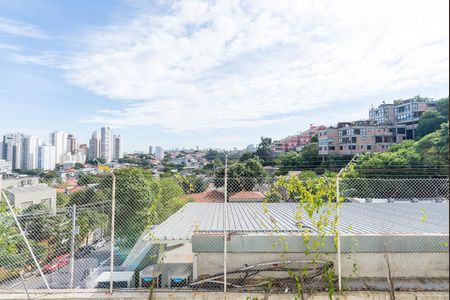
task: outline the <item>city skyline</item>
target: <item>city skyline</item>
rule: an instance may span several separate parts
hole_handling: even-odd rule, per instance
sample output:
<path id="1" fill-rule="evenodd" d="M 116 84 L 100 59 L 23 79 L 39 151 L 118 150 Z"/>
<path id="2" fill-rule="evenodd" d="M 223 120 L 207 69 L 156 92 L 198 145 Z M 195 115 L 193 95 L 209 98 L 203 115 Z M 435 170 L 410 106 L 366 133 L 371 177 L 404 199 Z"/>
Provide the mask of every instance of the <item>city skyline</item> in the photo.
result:
<path id="1" fill-rule="evenodd" d="M 367 111 L 370 106 L 400 98 L 407 99 L 418 94 L 437 99 L 448 96 L 448 3 L 418 1 L 398 2 L 374 6 L 351 2 L 337 4 L 304 2 L 300 6 L 290 1 L 279 3 L 265 1 L 246 3 L 241 1 L 210 3 L 201 1 L 179 2 L 102 1 L 50 2 L 35 1 L 0 2 L 0 69 L 0 104 L 5 112 L 0 119 L 0 133 L 19 132 L 47 139 L 48 132 L 58 130 L 75 134 L 79 141 L 88 144 L 94 127 L 110 126 L 116 134 L 125 137 L 124 152 L 147 151 L 150 144 L 165 148 L 244 148 L 249 144 L 257 144 L 261 135 L 277 139 L 306 128 L 312 123 L 326 126 L 342 121 L 342 115 L 348 121 L 368 118 Z"/>
<path id="2" fill-rule="evenodd" d="M 58 166 L 65 168 L 69 168 L 78 164 L 82 165 L 89 161 L 102 158 L 106 164 L 122 159 L 124 154 L 123 147 L 123 140 L 120 134 L 113 134 L 111 127 L 101 127 L 99 137 L 96 130 L 94 130 L 89 141 L 85 142 L 79 140 L 75 134 L 71 133 L 66 133 L 60 130 L 53 131 L 48 134 L 48 140 L 40 138 L 41 137 L 22 132 L 12 132 L 4 134 L 0 140 L 0 159 L 2 170 L 10 173 L 15 170 L 28 171 L 39 169 L 46 171 L 51 170 Z"/>

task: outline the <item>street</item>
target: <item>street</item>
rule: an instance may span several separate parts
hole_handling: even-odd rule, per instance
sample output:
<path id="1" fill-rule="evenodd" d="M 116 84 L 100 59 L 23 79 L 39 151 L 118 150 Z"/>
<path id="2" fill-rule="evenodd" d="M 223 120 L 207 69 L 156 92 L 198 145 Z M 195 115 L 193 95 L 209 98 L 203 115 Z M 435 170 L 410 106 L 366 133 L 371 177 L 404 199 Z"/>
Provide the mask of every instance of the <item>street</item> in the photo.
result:
<path id="1" fill-rule="evenodd" d="M 110 243 L 106 243 L 103 247 L 81 258 L 76 258 L 74 266 L 74 281 L 73 288 L 85 288 L 85 278 L 89 275 L 89 271 L 96 268 L 107 260 L 106 266 L 109 266 L 110 248 Z M 69 264 L 52 273 L 44 274 L 51 289 L 63 289 L 70 288 L 70 264 Z M 25 278 L 25 283 L 28 289 L 45 289 L 45 283 L 41 277 L 36 270 L 33 275 Z M 8 285 L 7 289 L 20 289 L 24 287 L 19 277 L 12 284 Z M 116 257 L 115 260 L 115 265 L 118 266 L 123 262 Z"/>

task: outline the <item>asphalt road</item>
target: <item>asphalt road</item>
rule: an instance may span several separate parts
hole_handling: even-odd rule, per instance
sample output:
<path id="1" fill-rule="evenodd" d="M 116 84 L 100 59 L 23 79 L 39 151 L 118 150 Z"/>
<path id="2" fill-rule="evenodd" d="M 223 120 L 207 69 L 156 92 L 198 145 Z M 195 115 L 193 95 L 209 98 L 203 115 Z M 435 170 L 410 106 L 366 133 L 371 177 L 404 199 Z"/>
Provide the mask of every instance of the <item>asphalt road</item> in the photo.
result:
<path id="1" fill-rule="evenodd" d="M 85 278 L 89 275 L 89 271 L 96 268 L 101 264 L 107 260 L 109 261 L 110 253 L 110 245 L 108 242 L 105 246 L 88 255 L 81 258 L 76 258 L 74 266 L 74 288 L 85 288 Z M 46 274 L 45 275 L 50 288 L 55 289 L 63 289 L 70 288 L 70 264 L 52 273 Z M 25 283 L 28 289 L 46 289 L 45 284 L 40 275 L 34 275 L 25 278 Z M 9 289 L 22 289 L 23 285 L 20 279 L 18 279 L 7 288 Z M 115 260 L 115 265 L 117 266 L 121 265 L 122 261 L 116 257 Z M 35 273 L 38 274 L 37 270 Z M 109 265 L 108 261 L 107 265 Z"/>

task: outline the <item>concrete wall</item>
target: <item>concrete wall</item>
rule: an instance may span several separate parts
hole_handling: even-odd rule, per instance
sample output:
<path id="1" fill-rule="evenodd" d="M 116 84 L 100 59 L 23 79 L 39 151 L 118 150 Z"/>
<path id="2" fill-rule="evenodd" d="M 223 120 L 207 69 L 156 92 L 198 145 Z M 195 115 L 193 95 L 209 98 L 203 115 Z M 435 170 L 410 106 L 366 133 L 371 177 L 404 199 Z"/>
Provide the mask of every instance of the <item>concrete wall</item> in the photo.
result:
<path id="1" fill-rule="evenodd" d="M 448 254 L 444 253 L 392 253 L 388 255 L 391 267 L 393 277 L 412 278 L 429 278 L 448 277 L 449 267 L 449 261 Z M 361 277 L 372 277 L 385 278 L 387 273 L 387 265 L 384 253 L 355 253 L 351 257 L 347 254 L 342 254 L 342 276 L 345 277 L 355 276 L 354 269 L 355 263 L 357 268 L 357 274 Z M 249 265 L 266 262 L 272 262 L 286 260 L 310 260 L 311 258 L 299 253 L 288 253 L 284 254 L 266 253 L 229 253 L 227 259 L 227 269 L 230 271 L 241 268 L 246 264 Z M 223 253 L 199 253 L 197 256 L 197 271 L 199 277 L 208 274 L 215 274 L 223 271 Z M 318 260 L 334 261 L 336 270 L 336 254 L 331 254 L 327 255 L 321 254 Z"/>
<path id="2" fill-rule="evenodd" d="M 150 299 L 156 300 L 160 299 L 175 300 L 233 300 L 264 299 L 265 295 L 261 293 L 229 293 L 225 294 L 217 292 L 153 292 L 151 296 L 149 291 L 116 291 L 111 295 L 107 292 L 103 291 L 81 290 L 71 292 L 67 291 L 55 291 L 50 294 L 42 292 L 38 294 L 31 292 L 30 298 L 24 293 L 16 293 L 0 294 L 0 299 L 17 300 L 28 299 L 63 299 L 70 300 L 87 299 L 96 300 L 119 299 L 147 300 Z M 441 292 L 424 292 L 420 293 L 414 292 L 395 292 L 396 300 L 449 300 L 449 293 Z M 347 292 L 337 296 L 333 299 L 348 300 L 390 300 L 390 295 L 386 292 Z M 294 299 L 295 295 L 291 294 L 272 294 L 267 298 L 270 300 L 290 300 Z M 307 295 L 305 299 L 312 300 L 329 300 L 328 295 L 324 293 L 319 293 L 312 295 Z"/>

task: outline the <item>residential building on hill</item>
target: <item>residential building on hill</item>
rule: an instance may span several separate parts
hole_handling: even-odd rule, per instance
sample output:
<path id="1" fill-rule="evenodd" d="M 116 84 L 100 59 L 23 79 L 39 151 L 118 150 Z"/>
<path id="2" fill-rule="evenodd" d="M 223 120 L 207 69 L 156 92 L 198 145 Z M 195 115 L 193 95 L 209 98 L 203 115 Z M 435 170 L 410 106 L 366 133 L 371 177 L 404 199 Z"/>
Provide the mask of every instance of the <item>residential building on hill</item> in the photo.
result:
<path id="1" fill-rule="evenodd" d="M 387 151 L 390 145 L 398 143 L 406 139 L 406 132 L 405 125 L 379 125 L 375 122 L 366 119 L 366 121 L 344 122 L 340 122 L 336 126 L 329 127 L 319 132 L 318 138 L 319 142 L 319 155 L 353 155 L 368 152 L 382 152 Z"/>
<path id="2" fill-rule="evenodd" d="M 422 98 L 418 96 L 413 98 L 405 100 L 396 100 L 392 103 L 388 104 L 384 102 L 376 108 L 371 108 L 369 111 L 369 119 L 379 124 L 392 125 L 405 125 L 406 139 L 414 139 L 415 131 L 421 116 L 425 111 L 437 109 L 437 102 Z"/>
<path id="3" fill-rule="evenodd" d="M 272 149 L 275 156 L 279 155 L 285 152 L 292 151 L 301 151 L 304 146 L 309 143 L 312 137 L 318 135 L 319 132 L 327 127 L 323 125 L 316 126 L 311 123 L 309 129 L 294 135 L 289 136 L 277 141 L 274 141 L 272 145 Z"/>

